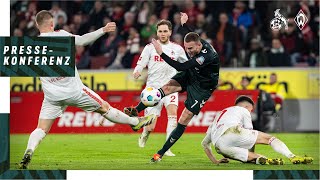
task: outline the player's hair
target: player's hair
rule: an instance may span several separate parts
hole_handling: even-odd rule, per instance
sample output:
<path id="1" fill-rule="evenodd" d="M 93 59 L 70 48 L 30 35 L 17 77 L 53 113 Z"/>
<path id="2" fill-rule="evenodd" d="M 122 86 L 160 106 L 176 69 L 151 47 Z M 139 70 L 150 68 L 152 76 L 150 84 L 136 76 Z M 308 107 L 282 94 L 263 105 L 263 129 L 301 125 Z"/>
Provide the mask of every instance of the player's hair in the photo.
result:
<path id="1" fill-rule="evenodd" d="M 36 14 L 36 19 L 35 17 L 37 25 L 40 26 L 46 21 L 54 17 L 51 12 L 50 12 L 46 10 L 42 10 Z"/>
<path id="2" fill-rule="evenodd" d="M 156 26 L 158 30 L 158 27 L 161 25 L 167 25 L 170 31 L 171 29 L 172 31 L 172 24 L 169 20 L 165 20 L 163 19 L 159 21 Z"/>
<path id="3" fill-rule="evenodd" d="M 184 42 L 188 42 L 187 43 L 192 41 L 199 42 L 200 42 L 200 38 L 201 39 L 199 35 L 200 34 L 198 34 L 194 32 L 189 32 L 189 33 L 185 35 L 184 40 Z"/>
<path id="4" fill-rule="evenodd" d="M 250 97 L 243 95 L 240 96 L 236 99 L 235 104 L 236 105 L 241 102 L 247 102 L 251 104 L 253 105 L 251 106 L 254 106 L 254 102 Z"/>

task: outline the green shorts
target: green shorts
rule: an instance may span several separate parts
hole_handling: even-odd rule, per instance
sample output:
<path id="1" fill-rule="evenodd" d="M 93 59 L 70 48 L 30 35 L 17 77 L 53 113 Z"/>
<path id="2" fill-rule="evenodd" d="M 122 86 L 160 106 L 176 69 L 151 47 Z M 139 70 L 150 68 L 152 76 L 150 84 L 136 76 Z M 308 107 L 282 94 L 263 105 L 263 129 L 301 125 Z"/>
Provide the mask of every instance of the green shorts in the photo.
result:
<path id="1" fill-rule="evenodd" d="M 214 89 L 205 89 L 200 87 L 200 83 L 197 81 L 191 81 L 187 72 L 183 71 L 176 74 L 172 79 L 177 81 L 180 85 L 182 87 L 182 91 L 179 92 L 182 92 L 187 91 L 187 98 L 185 102 L 184 103 L 186 108 L 194 114 L 194 115 L 198 115 L 200 111 L 203 106 L 213 93 Z"/>

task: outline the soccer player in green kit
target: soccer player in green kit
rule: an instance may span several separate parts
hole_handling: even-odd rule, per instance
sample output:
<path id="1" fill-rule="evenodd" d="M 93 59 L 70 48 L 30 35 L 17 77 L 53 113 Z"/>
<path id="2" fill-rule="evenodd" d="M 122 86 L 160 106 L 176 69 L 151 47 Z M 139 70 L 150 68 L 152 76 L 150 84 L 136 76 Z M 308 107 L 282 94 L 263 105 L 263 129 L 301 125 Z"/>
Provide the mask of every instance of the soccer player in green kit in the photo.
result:
<path id="1" fill-rule="evenodd" d="M 187 125 L 191 120 L 193 116 L 198 114 L 215 89 L 218 83 L 220 63 L 218 55 L 214 48 L 207 42 L 201 39 L 198 34 L 190 31 L 186 24 L 188 17 L 186 13 L 181 13 L 181 24 L 180 31 L 189 31 L 184 38 L 184 42 L 185 50 L 189 56 L 189 60 L 183 63 L 180 63 L 171 59 L 167 54 L 163 53 L 161 46 L 157 41 L 153 39 L 152 42 L 157 52 L 163 60 L 180 72 L 173 77 L 166 85 L 159 89 L 162 98 L 165 96 L 175 92 L 182 92 L 187 91 L 187 98 L 185 102 L 185 107 L 178 121 L 178 126 L 174 129 L 162 148 L 155 154 L 151 160 L 151 162 L 156 162 L 161 160 L 164 154 L 183 134 Z M 134 116 L 139 112 L 146 108 L 141 102 L 134 108 L 125 108 L 125 112 Z"/>

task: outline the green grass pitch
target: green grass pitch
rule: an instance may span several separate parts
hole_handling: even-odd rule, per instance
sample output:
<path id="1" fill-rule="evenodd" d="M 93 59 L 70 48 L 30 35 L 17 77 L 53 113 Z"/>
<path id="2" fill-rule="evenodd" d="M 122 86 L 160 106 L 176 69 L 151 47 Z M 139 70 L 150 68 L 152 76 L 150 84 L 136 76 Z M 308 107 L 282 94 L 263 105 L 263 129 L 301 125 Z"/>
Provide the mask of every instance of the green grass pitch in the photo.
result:
<path id="1" fill-rule="evenodd" d="M 184 134 L 172 148 L 172 150 L 176 155 L 176 157 L 164 157 L 160 162 L 153 164 L 149 163 L 151 157 L 155 153 L 162 147 L 165 139 L 165 134 L 151 134 L 145 148 L 139 148 L 136 141 L 141 133 L 127 134 L 110 134 L 50 134 L 43 140 L 33 156 L 29 169 L 42 170 L 55 170 L 59 169 L 66 170 L 84 170 L 93 169 L 112 170 L 125 169 L 136 170 L 151 169 L 155 170 L 162 169 L 172 170 L 185 169 L 191 170 L 212 169 L 222 169 L 226 170 L 231 169 L 236 170 L 240 169 L 251 170 L 319 170 L 319 133 L 301 133 L 291 134 L 287 133 L 273 134 L 283 141 L 284 141 L 292 152 L 298 155 L 305 155 L 312 156 L 314 160 L 313 164 L 303 164 L 295 165 L 291 164 L 287 158 L 275 152 L 270 146 L 264 145 L 257 145 L 255 149 L 257 153 L 265 155 L 271 158 L 282 157 L 285 161 L 285 165 L 264 165 L 266 166 L 243 163 L 231 160 L 228 164 L 222 164 L 218 165 L 212 164 L 206 156 L 200 144 L 205 134 L 204 133 L 198 134 Z M 22 135 L 10 135 L 10 169 L 17 169 L 17 163 L 20 162 L 26 147 L 29 135 L 26 134 Z M 218 158 L 223 157 L 218 154 Z"/>

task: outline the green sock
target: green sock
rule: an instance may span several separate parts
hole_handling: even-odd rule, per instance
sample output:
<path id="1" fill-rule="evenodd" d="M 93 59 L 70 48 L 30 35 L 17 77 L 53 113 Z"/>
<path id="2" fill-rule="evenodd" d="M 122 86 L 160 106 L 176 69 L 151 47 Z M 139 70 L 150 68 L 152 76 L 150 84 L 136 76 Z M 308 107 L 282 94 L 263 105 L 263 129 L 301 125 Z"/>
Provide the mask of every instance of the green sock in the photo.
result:
<path id="1" fill-rule="evenodd" d="M 147 108 L 147 106 L 145 106 L 142 102 L 138 102 L 140 103 L 135 107 L 137 109 L 138 113 Z"/>
<path id="2" fill-rule="evenodd" d="M 158 154 L 162 156 L 163 156 L 165 152 L 169 149 L 170 149 L 171 145 L 172 147 L 174 143 L 181 137 L 185 130 L 186 126 L 187 125 L 181 125 L 183 124 L 178 123 L 177 127 L 174 129 L 165 143 L 161 150 L 158 151 Z"/>

